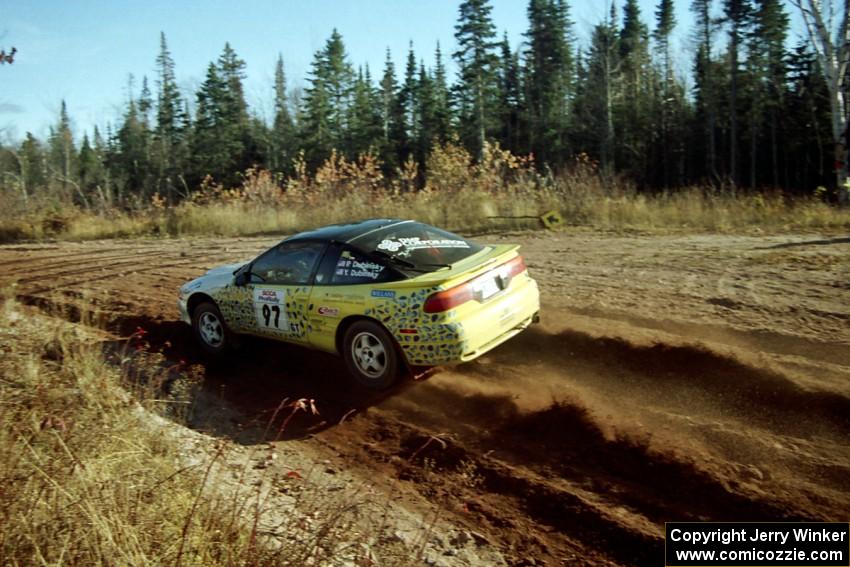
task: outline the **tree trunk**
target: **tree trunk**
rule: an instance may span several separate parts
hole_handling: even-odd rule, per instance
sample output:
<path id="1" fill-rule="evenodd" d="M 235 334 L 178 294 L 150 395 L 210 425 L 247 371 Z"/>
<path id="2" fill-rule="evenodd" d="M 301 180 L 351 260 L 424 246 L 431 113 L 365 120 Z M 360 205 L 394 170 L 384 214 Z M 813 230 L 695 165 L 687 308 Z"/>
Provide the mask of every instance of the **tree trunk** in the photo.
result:
<path id="1" fill-rule="evenodd" d="M 848 133 L 848 117 L 845 111 L 845 98 L 844 87 L 847 68 L 850 61 L 850 1 L 843 0 L 843 11 L 838 13 L 841 19 L 834 38 L 830 34 L 831 17 L 833 8 L 831 0 L 827 0 L 829 5 L 825 11 L 822 0 L 790 0 L 798 9 L 805 24 L 810 41 L 816 53 L 829 91 L 836 180 L 836 190 L 839 203 L 844 206 L 850 205 L 850 194 L 846 185 L 848 176 L 847 154 L 845 137 Z"/>
<path id="2" fill-rule="evenodd" d="M 778 156 L 778 152 L 776 114 L 775 108 L 771 108 L 771 148 L 772 176 L 774 187 L 779 187 Z"/>
<path id="3" fill-rule="evenodd" d="M 737 185 L 737 173 L 736 169 L 737 151 L 737 132 L 738 128 L 737 119 L 737 108 L 738 52 L 738 31 L 733 29 L 730 46 L 731 85 L 730 100 L 730 151 L 729 176 L 733 186 Z"/>
<path id="4" fill-rule="evenodd" d="M 759 130 L 757 122 L 758 112 L 753 111 L 750 118 L 751 122 L 750 127 L 751 136 L 750 145 L 751 162 L 750 163 L 750 185 L 751 189 L 755 189 L 757 184 L 757 173 L 758 151 L 758 140 Z"/>
<path id="5" fill-rule="evenodd" d="M 847 152 L 845 138 L 848 133 L 848 123 L 844 108 L 845 98 L 843 90 L 840 85 L 834 92 L 830 89 L 832 128 L 836 181 L 836 191 L 839 204 L 845 207 L 850 199 L 850 191 L 847 186 L 848 174 Z"/>

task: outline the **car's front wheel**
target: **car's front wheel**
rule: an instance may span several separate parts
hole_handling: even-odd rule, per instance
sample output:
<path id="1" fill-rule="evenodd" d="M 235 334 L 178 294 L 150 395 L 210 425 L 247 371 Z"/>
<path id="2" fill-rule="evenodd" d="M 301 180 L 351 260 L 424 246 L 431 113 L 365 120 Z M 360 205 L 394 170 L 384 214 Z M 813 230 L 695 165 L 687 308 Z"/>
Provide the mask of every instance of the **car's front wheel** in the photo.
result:
<path id="1" fill-rule="evenodd" d="M 204 302 L 197 306 L 193 312 L 193 328 L 196 338 L 203 349 L 209 353 L 214 354 L 218 354 L 224 351 L 230 346 L 229 335 L 223 318 L 217 306 L 212 303 Z"/>
<path id="2" fill-rule="evenodd" d="M 385 329 L 376 323 L 370 321 L 362 320 L 354 323 L 347 329 L 344 338 L 344 358 L 349 371 L 358 384 L 370 389 L 378 390 L 387 388 L 394 383 L 399 374 L 399 356 L 391 337 Z"/>

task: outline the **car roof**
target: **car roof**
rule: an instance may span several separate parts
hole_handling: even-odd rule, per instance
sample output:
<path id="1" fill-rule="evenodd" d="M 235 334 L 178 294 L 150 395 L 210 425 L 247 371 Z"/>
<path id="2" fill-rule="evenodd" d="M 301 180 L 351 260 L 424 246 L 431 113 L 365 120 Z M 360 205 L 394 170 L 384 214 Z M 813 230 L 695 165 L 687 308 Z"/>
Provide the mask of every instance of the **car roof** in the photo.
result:
<path id="1" fill-rule="evenodd" d="M 398 219 L 369 219 L 357 222 L 331 225 L 296 234 L 286 239 L 285 242 L 310 241 L 324 241 L 349 242 L 366 234 L 392 225 L 414 221 Z"/>

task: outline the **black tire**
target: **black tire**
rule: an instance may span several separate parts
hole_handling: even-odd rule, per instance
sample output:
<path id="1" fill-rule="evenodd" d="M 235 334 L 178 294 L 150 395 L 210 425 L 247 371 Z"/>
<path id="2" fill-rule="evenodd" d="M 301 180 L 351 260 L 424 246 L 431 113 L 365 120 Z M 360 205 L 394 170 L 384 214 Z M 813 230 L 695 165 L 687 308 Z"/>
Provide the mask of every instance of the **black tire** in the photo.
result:
<path id="1" fill-rule="evenodd" d="M 343 343 L 343 357 L 350 375 L 359 385 L 372 390 L 383 390 L 392 385 L 399 377 L 400 357 L 392 338 L 384 328 L 375 322 L 360 319 L 348 327 L 345 333 Z"/>
<path id="2" fill-rule="evenodd" d="M 209 302 L 205 302 L 198 305 L 194 310 L 192 316 L 192 326 L 195 337 L 202 348 L 209 354 L 217 355 L 229 350 L 232 342 L 231 335 L 227 328 L 223 317 L 215 304 Z"/>

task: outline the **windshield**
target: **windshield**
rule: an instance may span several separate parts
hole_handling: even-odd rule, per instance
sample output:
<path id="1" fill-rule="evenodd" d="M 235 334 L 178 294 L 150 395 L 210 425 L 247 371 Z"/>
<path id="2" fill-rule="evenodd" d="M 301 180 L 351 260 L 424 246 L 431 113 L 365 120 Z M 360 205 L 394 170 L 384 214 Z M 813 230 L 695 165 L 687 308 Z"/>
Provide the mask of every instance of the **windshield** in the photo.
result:
<path id="1" fill-rule="evenodd" d="M 351 240 L 351 244 L 370 254 L 387 257 L 404 267 L 425 269 L 429 271 L 447 267 L 484 249 L 484 247 L 455 234 L 425 224 L 414 222 L 406 222 L 386 227 L 374 232 L 368 233 Z"/>

